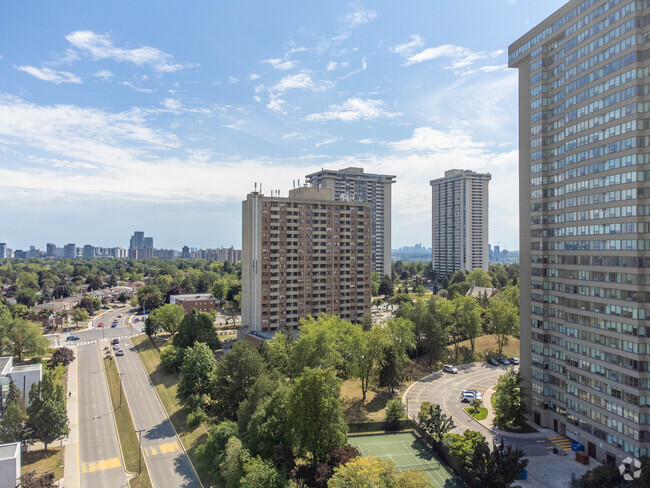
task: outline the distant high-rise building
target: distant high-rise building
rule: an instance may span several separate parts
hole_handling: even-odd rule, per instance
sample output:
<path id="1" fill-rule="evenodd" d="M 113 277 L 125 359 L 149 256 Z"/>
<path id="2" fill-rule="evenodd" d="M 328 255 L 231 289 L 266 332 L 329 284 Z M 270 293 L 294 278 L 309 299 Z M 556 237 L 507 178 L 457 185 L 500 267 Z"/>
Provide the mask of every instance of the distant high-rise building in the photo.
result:
<path id="1" fill-rule="evenodd" d="M 491 178 L 489 173 L 483 174 L 472 171 L 453 169 L 445 172 L 445 177 L 431 180 L 432 192 L 432 234 L 433 238 L 432 253 L 433 269 L 439 273 L 450 274 L 462 269 L 468 271 L 475 269 L 488 270 L 489 259 L 488 242 L 488 184 Z"/>
<path id="2" fill-rule="evenodd" d="M 18 250 L 18 249 L 14 251 L 14 258 L 21 259 L 26 259 L 27 257 L 27 252 L 26 252 L 23 250 Z"/>
<path id="3" fill-rule="evenodd" d="M 297 329 L 300 318 L 310 315 L 317 316 L 328 313 L 340 315 L 344 320 L 359 321 L 370 307 L 371 289 L 371 208 L 369 203 L 334 201 L 332 189 L 306 187 L 289 191 L 289 197 L 269 197 L 257 192 L 250 193 L 243 203 L 242 298 L 242 324 L 251 331 L 275 332 L 281 329 Z"/>
<path id="4" fill-rule="evenodd" d="M 188 246 L 183 246 L 181 256 L 184 259 L 189 259 L 190 257 L 190 251 Z"/>
<path id="5" fill-rule="evenodd" d="M 56 255 L 56 244 L 52 243 L 47 243 L 46 248 L 46 256 L 51 257 L 57 256 Z"/>
<path id="6" fill-rule="evenodd" d="M 127 258 L 128 256 L 128 252 L 126 249 L 119 247 L 114 247 L 110 249 L 110 255 L 115 258 Z"/>
<path id="7" fill-rule="evenodd" d="M 135 231 L 133 235 L 130 239 L 130 244 L 129 249 L 142 249 L 145 247 L 144 244 L 144 232 L 140 231 Z"/>
<path id="8" fill-rule="evenodd" d="M 84 245 L 82 253 L 83 258 L 91 258 L 95 257 L 95 247 L 91 245 Z"/>
<path id="9" fill-rule="evenodd" d="M 0 243 L 0 259 L 4 259 L 9 257 L 7 251 L 7 244 L 5 243 Z"/>
<path id="10" fill-rule="evenodd" d="M 307 183 L 316 187 L 333 189 L 334 199 L 340 201 L 354 201 L 370 203 L 372 211 L 372 270 L 380 275 L 391 275 L 392 271 L 391 248 L 391 203 L 392 185 L 395 181 L 395 175 L 366 174 L 362 168 L 351 167 L 340 170 L 323 170 L 306 176 Z"/>
<path id="11" fill-rule="evenodd" d="M 76 255 L 76 245 L 73 243 L 69 243 L 64 246 L 63 255 L 64 258 L 74 258 Z"/>
<path id="12" fill-rule="evenodd" d="M 151 237 L 144 237 L 143 243 L 143 247 L 146 249 L 153 249 L 154 247 L 153 242 L 153 238 Z"/>
<path id="13" fill-rule="evenodd" d="M 649 301 L 650 269 L 650 187 L 647 169 L 650 165 L 648 112 L 650 105 L 648 85 L 648 23 L 650 3 L 646 1 L 572 0 L 509 46 L 509 66 L 519 69 L 519 105 L 520 327 L 522 388 L 531 395 L 526 403 L 535 422 L 581 443 L 590 456 L 617 467 L 628 456 L 640 459 L 650 454 L 650 380 Z"/>

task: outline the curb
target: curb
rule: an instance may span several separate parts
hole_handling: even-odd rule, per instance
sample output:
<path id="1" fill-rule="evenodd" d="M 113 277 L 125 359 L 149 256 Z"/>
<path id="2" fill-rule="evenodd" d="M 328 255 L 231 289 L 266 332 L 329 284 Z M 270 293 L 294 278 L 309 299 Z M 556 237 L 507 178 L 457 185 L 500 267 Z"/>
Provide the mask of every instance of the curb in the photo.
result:
<path id="1" fill-rule="evenodd" d="M 120 454 L 122 459 L 122 465 L 124 470 L 127 475 L 131 475 L 130 479 L 138 475 L 135 473 L 133 473 L 127 470 L 123 453 L 119 431 L 116 421 L 115 414 L 115 410 L 113 406 L 113 401 L 110 393 L 110 389 L 108 385 L 108 380 L 107 375 L 106 368 L 104 364 L 104 359 L 102 355 L 102 350 L 101 341 L 97 342 L 99 348 L 100 360 L 102 364 L 104 371 L 104 375 L 105 385 L 108 392 L 110 403 L 111 401 L 111 414 L 113 421 L 118 440 L 118 445 L 120 450 Z M 122 388 L 121 381 L 120 383 L 120 388 Z M 118 365 L 115 363 L 116 369 Z"/>
<path id="2" fill-rule="evenodd" d="M 141 366 L 161 406 L 166 415 L 169 422 L 183 451 L 186 456 L 200 486 L 203 488 L 204 486 L 199 476 L 189 455 L 186 450 L 183 442 L 180 438 L 163 403 L 158 394 L 148 373 L 141 360 L 139 352 L 135 350 L 135 354 L 137 355 L 139 363 Z"/>

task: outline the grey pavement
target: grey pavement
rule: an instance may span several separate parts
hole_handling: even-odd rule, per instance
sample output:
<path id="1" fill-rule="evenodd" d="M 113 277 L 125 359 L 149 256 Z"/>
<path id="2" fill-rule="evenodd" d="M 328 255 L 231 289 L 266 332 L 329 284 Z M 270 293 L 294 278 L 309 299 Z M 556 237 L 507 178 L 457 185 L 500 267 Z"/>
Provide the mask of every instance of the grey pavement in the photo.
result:
<path id="1" fill-rule="evenodd" d="M 125 355 L 115 358 L 119 370 L 123 375 L 122 379 L 125 392 L 136 430 L 141 431 L 142 449 L 152 484 L 156 488 L 170 488 L 187 487 L 198 488 L 202 486 L 187 455 L 149 378 L 130 340 L 126 339 L 121 342 Z"/>
<path id="2" fill-rule="evenodd" d="M 68 367 L 67 389 L 67 400 L 66 405 L 69 422 L 69 434 L 65 441 L 66 450 L 64 456 L 64 486 L 75 487 L 80 486 L 79 443 L 79 427 L 78 404 L 79 400 L 78 385 L 78 360 L 74 360 Z M 72 347 L 76 359 L 78 355 L 78 351 L 76 347 Z"/>
<path id="3" fill-rule="evenodd" d="M 578 477 L 598 463 L 591 459 L 591 466 L 585 466 L 575 461 L 575 455 L 570 448 L 570 440 L 549 429 L 540 428 L 538 433 L 524 434 L 506 433 L 492 427 L 493 415 L 490 399 L 498 377 L 506 372 L 506 366 L 491 367 L 485 363 L 475 363 L 458 367 L 458 375 L 441 372 L 434 373 L 412 384 L 404 393 L 402 398 L 407 407 L 409 419 L 416 417 L 423 402 L 428 401 L 441 406 L 443 413 L 453 417 L 456 427 L 452 432 L 461 433 L 468 429 L 480 431 L 489 442 L 498 442 L 503 438 L 505 443 L 521 448 L 529 461 L 527 480 L 517 480 L 516 484 L 526 488 L 568 488 L 572 477 Z M 460 392 L 465 389 L 476 389 L 482 393 L 484 405 L 488 407 L 488 417 L 483 421 L 477 421 L 464 411 L 470 404 L 460 402 Z M 559 454 L 553 454 L 556 447 Z"/>
<path id="4" fill-rule="evenodd" d="M 128 482 L 120 448 L 103 364 L 98 343 L 77 348 L 78 396 L 78 429 L 79 437 L 78 450 L 79 462 L 81 470 L 80 481 L 80 486 L 99 487 L 128 487 Z M 66 479 L 66 486 L 72 486 L 69 479 Z"/>

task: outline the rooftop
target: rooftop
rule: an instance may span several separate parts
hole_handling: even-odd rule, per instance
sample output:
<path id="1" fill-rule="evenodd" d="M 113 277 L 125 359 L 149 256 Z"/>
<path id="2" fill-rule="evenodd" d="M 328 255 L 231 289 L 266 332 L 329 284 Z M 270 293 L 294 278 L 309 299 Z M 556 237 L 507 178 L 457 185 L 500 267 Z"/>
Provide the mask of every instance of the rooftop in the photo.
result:
<path id="1" fill-rule="evenodd" d="M 20 443 L 12 443 L 10 444 L 4 444 L 0 445 L 0 459 L 9 459 L 17 457 L 18 450 L 20 447 Z"/>
<path id="2" fill-rule="evenodd" d="M 0 374 L 5 374 L 9 372 L 7 370 L 5 373 L 5 369 L 10 369 L 13 361 L 12 362 L 12 357 L 0 357 Z"/>

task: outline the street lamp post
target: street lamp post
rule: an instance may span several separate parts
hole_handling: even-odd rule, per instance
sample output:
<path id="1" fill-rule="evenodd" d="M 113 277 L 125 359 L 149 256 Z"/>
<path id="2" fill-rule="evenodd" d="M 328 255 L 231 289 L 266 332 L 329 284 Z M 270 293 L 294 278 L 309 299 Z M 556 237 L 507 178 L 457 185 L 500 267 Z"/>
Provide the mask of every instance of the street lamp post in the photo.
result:
<path id="1" fill-rule="evenodd" d="M 141 463 L 142 443 L 142 433 L 144 429 L 141 429 L 136 432 L 139 434 L 139 447 L 140 445 L 139 453 L 138 472 L 139 476 L 141 473 Z"/>
<path id="2" fill-rule="evenodd" d="M 122 376 L 126 373 L 118 373 L 118 374 L 120 378 L 120 408 L 122 405 L 122 388 L 123 390 L 122 383 Z"/>

